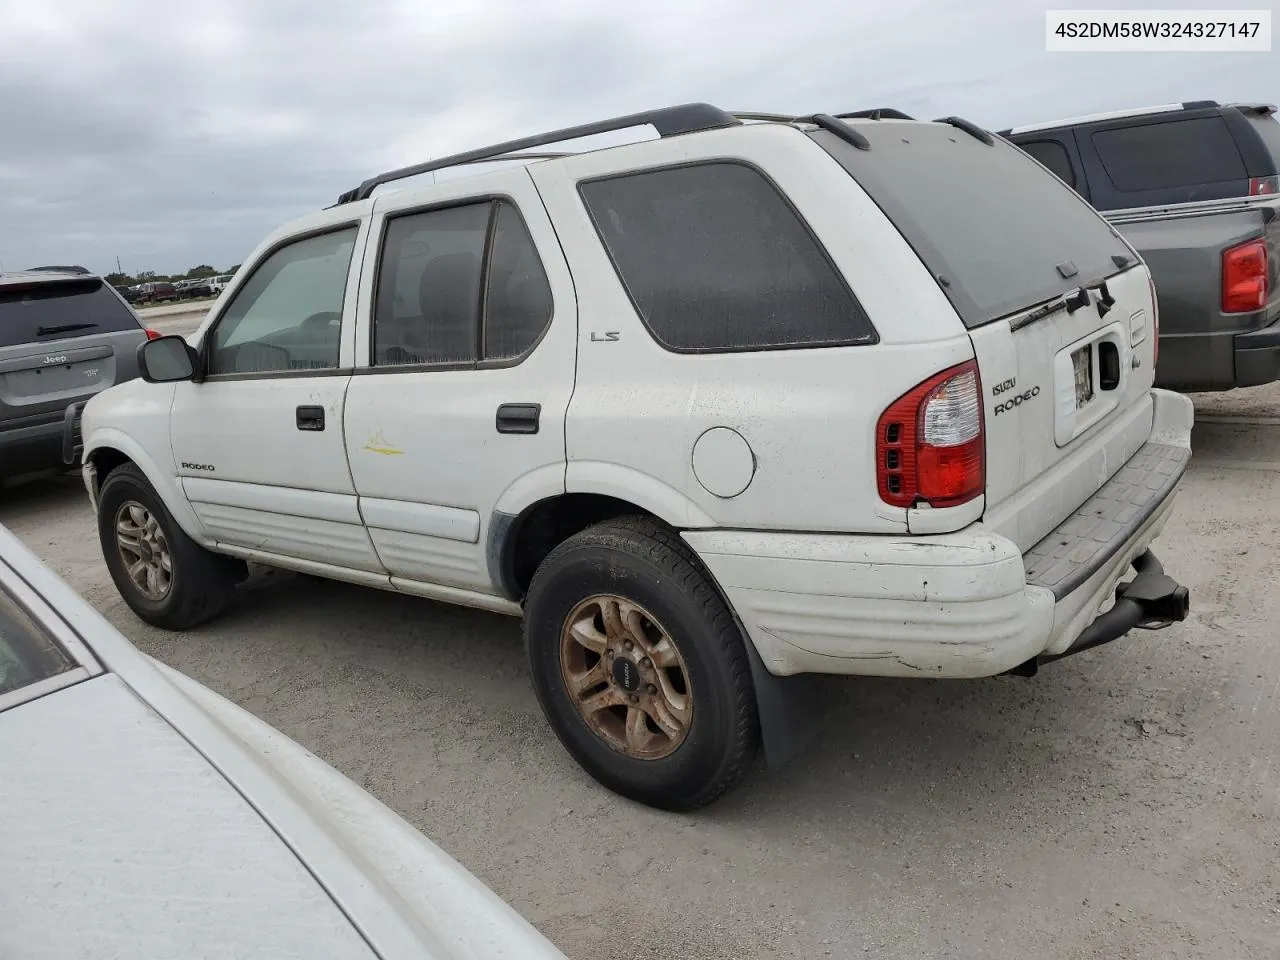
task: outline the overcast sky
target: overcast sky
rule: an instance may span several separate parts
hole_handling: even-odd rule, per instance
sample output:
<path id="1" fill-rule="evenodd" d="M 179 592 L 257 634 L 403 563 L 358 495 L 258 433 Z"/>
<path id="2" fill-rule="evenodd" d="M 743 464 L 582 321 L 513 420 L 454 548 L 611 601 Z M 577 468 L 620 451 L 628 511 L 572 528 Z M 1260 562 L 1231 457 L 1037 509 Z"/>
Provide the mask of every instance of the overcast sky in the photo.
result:
<path id="1" fill-rule="evenodd" d="M 678 102 L 702 100 L 738 110 L 817 112 L 890 105 L 922 118 L 958 114 L 994 129 L 1075 114 L 1191 99 L 1278 100 L 1279 54 L 1051 54 L 1044 51 L 1044 8 L 1105 7 L 1105 2 L 1001 0 L 895 0 L 881 4 L 826 0 L 646 0 L 642 3 L 583 0 L 205 0 L 196 5 L 144 0 L 0 0 L 0 265 L 9 270 L 45 263 L 81 263 L 97 271 L 150 269 L 167 274 L 207 262 L 221 269 L 238 262 L 280 222 L 332 203 L 337 194 L 377 171 L 515 136 Z M 1220 4 L 1199 0 L 1198 8 L 1266 6 L 1256 1 Z M 1131 1 L 1113 6 L 1166 8 L 1174 4 Z"/>

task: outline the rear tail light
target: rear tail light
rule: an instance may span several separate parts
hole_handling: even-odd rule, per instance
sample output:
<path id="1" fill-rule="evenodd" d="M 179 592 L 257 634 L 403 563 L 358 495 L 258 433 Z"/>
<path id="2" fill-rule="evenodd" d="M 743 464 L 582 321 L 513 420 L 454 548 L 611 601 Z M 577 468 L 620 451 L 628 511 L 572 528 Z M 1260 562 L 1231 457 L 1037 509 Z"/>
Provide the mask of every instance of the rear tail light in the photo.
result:
<path id="1" fill-rule="evenodd" d="M 980 380 L 976 362 L 972 360 L 934 375 L 901 397 L 882 414 L 877 425 L 876 449 L 878 490 L 882 501 L 894 506 L 909 507 L 922 503 L 938 508 L 962 504 L 982 493 L 985 487 L 985 442 Z"/>
<path id="2" fill-rule="evenodd" d="M 1260 177 L 1252 178 L 1249 183 L 1249 192 L 1250 196 L 1267 196 L 1280 194 L 1280 176 L 1271 176 L 1269 177 Z"/>
<path id="3" fill-rule="evenodd" d="M 152 329 L 146 327 L 145 333 L 148 340 L 154 340 L 160 338 L 162 334 Z"/>
<path id="4" fill-rule="evenodd" d="M 1264 308 L 1268 301 L 1268 259 L 1266 242 L 1260 239 L 1247 242 L 1227 250 L 1222 254 L 1222 312 L 1227 313 L 1248 312 Z"/>
<path id="5" fill-rule="evenodd" d="M 1158 299 L 1153 277 L 1148 273 L 1149 290 L 1151 295 L 1152 315 L 1153 361 L 1152 359 L 1153 370 L 1158 366 L 1159 342 L 1159 310 Z"/>

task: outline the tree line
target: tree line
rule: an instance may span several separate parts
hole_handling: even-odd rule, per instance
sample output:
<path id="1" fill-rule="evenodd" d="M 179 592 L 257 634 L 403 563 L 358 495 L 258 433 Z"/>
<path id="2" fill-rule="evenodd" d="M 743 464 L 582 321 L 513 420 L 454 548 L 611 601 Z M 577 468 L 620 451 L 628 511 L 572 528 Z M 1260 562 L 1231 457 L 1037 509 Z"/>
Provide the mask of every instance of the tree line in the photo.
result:
<path id="1" fill-rule="evenodd" d="M 162 274 L 152 271 L 141 271 L 134 275 L 118 272 L 108 273 L 104 279 L 109 283 L 118 287 L 128 287 L 143 283 L 154 282 L 166 282 L 175 283 L 181 280 L 207 278 L 227 274 L 233 274 L 239 269 L 240 263 L 225 270 L 219 270 L 207 264 L 191 267 L 186 273 L 172 274 Z"/>

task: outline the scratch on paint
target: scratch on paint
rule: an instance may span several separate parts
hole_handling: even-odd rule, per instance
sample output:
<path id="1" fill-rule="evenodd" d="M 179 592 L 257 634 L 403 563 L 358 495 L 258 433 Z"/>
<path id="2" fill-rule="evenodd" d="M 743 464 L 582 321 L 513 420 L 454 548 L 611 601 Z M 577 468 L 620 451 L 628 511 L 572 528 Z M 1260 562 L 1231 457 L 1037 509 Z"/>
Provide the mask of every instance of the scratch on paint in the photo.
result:
<path id="1" fill-rule="evenodd" d="M 394 446 L 388 442 L 381 430 L 377 430 L 369 439 L 362 449 L 372 452 L 385 455 L 403 455 L 404 451 Z"/>

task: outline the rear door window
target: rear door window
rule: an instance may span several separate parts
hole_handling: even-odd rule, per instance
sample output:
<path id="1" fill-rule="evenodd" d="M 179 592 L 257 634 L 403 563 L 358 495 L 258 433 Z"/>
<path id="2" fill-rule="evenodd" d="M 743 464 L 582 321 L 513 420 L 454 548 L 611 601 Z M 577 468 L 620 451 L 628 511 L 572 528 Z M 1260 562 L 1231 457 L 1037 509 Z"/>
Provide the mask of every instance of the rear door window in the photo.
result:
<path id="1" fill-rule="evenodd" d="M 41 281 L 0 286 L 0 347 L 35 344 L 67 338 L 125 331 L 140 331 L 141 327 L 135 315 L 100 278 L 77 278 L 64 281 Z"/>
<path id="2" fill-rule="evenodd" d="M 798 214 L 762 174 L 744 164 L 725 161 L 648 171 L 582 183 L 579 189 L 592 220 L 643 322 L 660 345 L 677 352 L 736 351 L 866 343 L 877 339 L 871 323 L 838 272 Z"/>
<path id="3" fill-rule="evenodd" d="M 848 171 L 891 220 L 933 276 L 969 329 L 1020 311 L 1120 272 L 1120 263 L 1134 263 L 1134 254 L 1113 229 L 1069 187 L 1049 176 L 1019 149 L 998 136 L 991 146 L 947 124 L 899 124 L 858 124 L 872 148 L 860 151 L 827 131 L 813 131 L 810 135 Z"/>
<path id="4" fill-rule="evenodd" d="M 1092 132 L 1091 142 L 1111 183 L 1117 191 L 1131 193 L 1247 179 L 1245 164 L 1228 127 L 1220 116 L 1142 124 Z"/>

